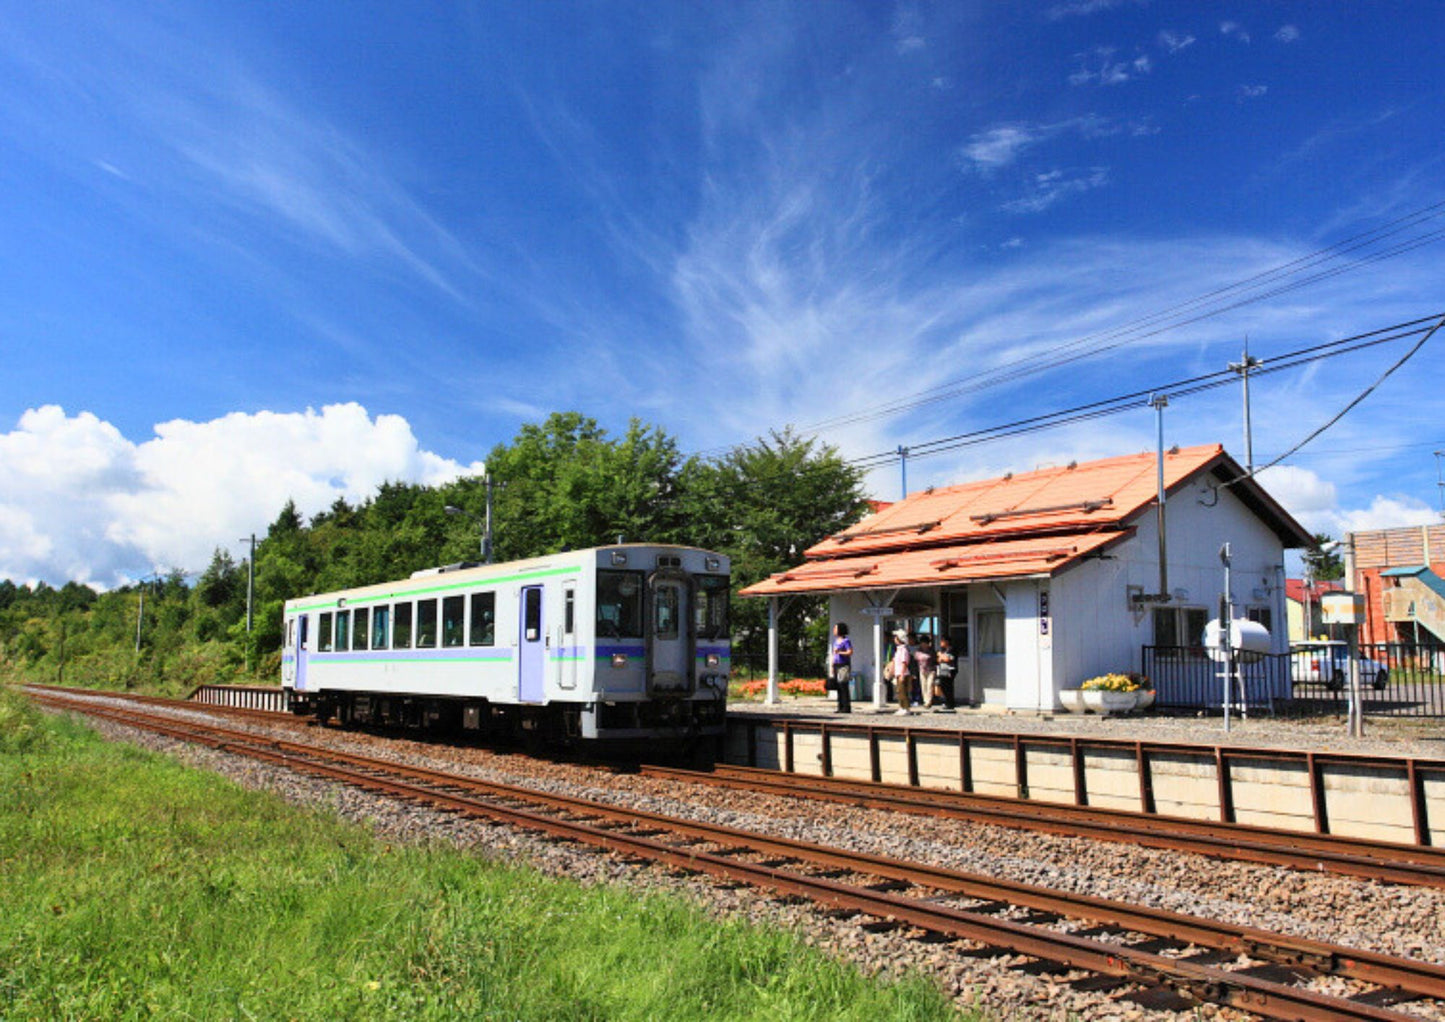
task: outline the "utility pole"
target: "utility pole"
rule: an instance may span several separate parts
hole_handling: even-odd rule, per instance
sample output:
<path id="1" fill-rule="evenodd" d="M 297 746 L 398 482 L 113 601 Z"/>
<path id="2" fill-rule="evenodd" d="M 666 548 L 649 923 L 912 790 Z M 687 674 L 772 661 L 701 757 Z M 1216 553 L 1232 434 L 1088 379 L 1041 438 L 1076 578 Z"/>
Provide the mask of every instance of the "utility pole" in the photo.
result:
<path id="1" fill-rule="evenodd" d="M 246 630 L 247 634 L 246 667 L 248 674 L 251 670 L 251 635 L 253 628 L 254 580 L 256 549 L 256 537 L 253 532 L 249 537 L 250 553 L 248 561 L 248 577 L 246 607 Z M 239 541 L 246 542 L 244 537 Z"/>
<path id="2" fill-rule="evenodd" d="M 1166 493 L 1164 473 L 1164 436 L 1163 413 L 1169 402 L 1167 395 L 1159 393 L 1151 396 L 1149 405 L 1156 409 L 1157 425 L 1157 518 L 1159 569 L 1159 581 L 1158 600 L 1166 603 L 1169 599 L 1167 564 L 1166 513 Z"/>
<path id="3" fill-rule="evenodd" d="M 901 499 L 906 499 L 908 495 L 907 478 L 907 459 L 909 452 L 909 448 L 899 445 L 896 451 L 900 459 L 901 469 L 901 482 L 902 490 Z"/>
<path id="4" fill-rule="evenodd" d="M 1242 383 L 1243 403 L 1243 421 L 1246 469 L 1247 475 L 1252 476 L 1254 471 L 1252 448 L 1252 428 L 1249 383 L 1249 374 L 1251 370 L 1262 365 L 1262 361 L 1250 356 L 1248 350 L 1248 340 L 1246 335 L 1241 361 L 1236 363 L 1232 362 L 1228 364 L 1228 368 L 1240 375 Z"/>
<path id="5" fill-rule="evenodd" d="M 492 523 L 493 509 L 493 481 L 489 471 L 484 473 L 485 497 L 485 519 L 482 544 L 482 556 L 485 564 L 492 564 L 494 559 Z"/>

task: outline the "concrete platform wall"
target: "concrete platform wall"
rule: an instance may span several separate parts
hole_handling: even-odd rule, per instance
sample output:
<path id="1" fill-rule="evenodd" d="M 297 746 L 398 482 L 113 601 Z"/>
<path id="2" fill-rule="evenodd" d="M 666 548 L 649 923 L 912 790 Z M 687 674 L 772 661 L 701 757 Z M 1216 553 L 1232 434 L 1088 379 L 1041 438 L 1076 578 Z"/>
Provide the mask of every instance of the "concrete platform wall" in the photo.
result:
<path id="1" fill-rule="evenodd" d="M 725 748 L 725 762 L 814 775 L 906 785 L 1025 800 L 1045 801 L 1413 844 L 1445 845 L 1445 761 L 1352 757 L 1303 751 L 1238 748 L 1004 734 L 731 717 Z"/>

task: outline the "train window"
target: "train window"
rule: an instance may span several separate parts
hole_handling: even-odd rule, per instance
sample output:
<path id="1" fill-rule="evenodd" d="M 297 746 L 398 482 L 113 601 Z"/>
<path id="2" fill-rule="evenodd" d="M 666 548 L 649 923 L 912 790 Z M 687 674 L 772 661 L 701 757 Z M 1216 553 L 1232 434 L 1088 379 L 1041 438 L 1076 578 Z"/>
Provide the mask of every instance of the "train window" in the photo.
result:
<path id="1" fill-rule="evenodd" d="M 289 619 L 286 623 L 286 631 L 285 646 L 288 648 L 294 648 L 295 644 L 295 619 Z"/>
<path id="2" fill-rule="evenodd" d="M 331 651 L 332 647 L 332 625 L 333 613 L 327 612 L 319 615 L 318 630 L 318 644 L 317 648 L 319 652 Z"/>
<path id="3" fill-rule="evenodd" d="M 437 599 L 428 599 L 417 601 L 417 610 L 416 648 L 435 648 L 437 641 Z"/>
<path id="4" fill-rule="evenodd" d="M 303 614 L 299 619 L 299 647 L 303 649 L 309 648 L 308 643 L 308 625 L 309 617 Z"/>
<path id="5" fill-rule="evenodd" d="M 397 649 L 410 648 L 412 643 L 412 603 L 399 603 L 394 607 L 393 642 L 393 647 Z"/>
<path id="6" fill-rule="evenodd" d="M 349 647 L 349 632 L 350 616 L 349 612 L 342 610 L 337 613 L 335 620 L 335 627 L 334 648 L 338 651 L 347 651 Z"/>
<path id="7" fill-rule="evenodd" d="M 654 593 L 654 638 L 665 640 L 677 639 L 679 635 L 679 623 L 678 619 L 679 605 L 679 587 L 675 584 L 663 584 L 658 586 Z"/>
<path id="8" fill-rule="evenodd" d="M 464 645 L 465 607 L 465 596 L 457 595 L 444 598 L 442 602 L 442 626 L 441 631 L 443 647 L 458 647 Z"/>
<path id="9" fill-rule="evenodd" d="M 367 650 L 369 637 L 369 616 L 370 612 L 368 608 L 357 608 L 353 612 L 352 648 L 356 650 Z"/>
<path id="10" fill-rule="evenodd" d="M 709 640 L 729 638 L 729 577 L 722 575 L 697 575 L 696 579 L 697 587 L 695 614 L 697 638 Z"/>
<path id="11" fill-rule="evenodd" d="M 470 598 L 470 630 L 469 643 L 473 646 L 492 646 L 495 642 L 495 610 L 496 594 L 488 593 L 473 593 Z"/>
<path id="12" fill-rule="evenodd" d="M 371 647 L 376 650 L 383 650 L 388 648 L 388 634 L 390 619 L 390 605 L 382 605 L 373 609 L 371 625 L 372 636 Z"/>
<path id="13" fill-rule="evenodd" d="M 542 590 L 538 588 L 526 588 L 524 592 L 524 639 L 528 642 L 538 641 L 541 637 L 542 601 Z"/>
<path id="14" fill-rule="evenodd" d="M 609 570 L 597 570 L 596 635 L 600 638 L 641 638 L 643 619 L 643 580 L 641 572 Z"/>
<path id="15" fill-rule="evenodd" d="M 575 633 L 575 591 L 569 588 L 565 590 L 564 603 L 564 634 L 571 635 Z"/>

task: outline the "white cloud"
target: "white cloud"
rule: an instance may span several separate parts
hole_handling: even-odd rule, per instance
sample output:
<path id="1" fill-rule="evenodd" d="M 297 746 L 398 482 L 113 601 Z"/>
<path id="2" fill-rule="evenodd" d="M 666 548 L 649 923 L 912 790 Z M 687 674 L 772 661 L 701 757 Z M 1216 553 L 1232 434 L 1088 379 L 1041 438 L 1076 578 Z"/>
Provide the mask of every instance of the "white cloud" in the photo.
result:
<path id="1" fill-rule="evenodd" d="M 1290 24 L 1285 24 L 1280 27 L 1274 35 L 1275 40 L 1285 43 L 1291 43 L 1296 41 L 1300 38 L 1301 34 L 1297 26 Z"/>
<path id="2" fill-rule="evenodd" d="M 88 411 L 71 417 L 55 405 L 27 411 L 11 433 L 0 435 L 0 476 L 14 482 L 0 498 L 0 577 L 56 582 L 73 579 L 109 586 L 140 576 L 155 567 L 199 570 L 216 546 L 231 547 L 240 535 L 263 530 L 289 498 L 305 516 L 324 510 L 340 496 L 354 503 L 371 495 L 380 483 L 390 480 L 435 484 L 482 471 L 482 463 L 464 465 L 422 449 L 405 419 L 395 415 L 372 416 L 351 402 L 298 413 L 234 413 L 205 423 L 176 420 L 156 425 L 154 438 L 135 444 Z"/>
<path id="3" fill-rule="evenodd" d="M 903 55 L 923 49 L 928 44 L 922 33 L 923 27 L 923 16 L 915 7 L 905 6 L 899 8 L 895 13 L 892 29 L 892 34 L 895 41 L 895 49 L 898 54 Z"/>
<path id="4" fill-rule="evenodd" d="M 1001 205 L 1005 211 L 1017 213 L 1040 213 L 1066 198 L 1087 192 L 1103 186 L 1108 183 L 1108 167 L 1093 167 L 1080 170 L 1068 170 L 1056 169 L 1033 176 L 1025 195 Z"/>
<path id="5" fill-rule="evenodd" d="M 1228 20 L 1219 23 L 1219 30 L 1223 36 L 1236 38 L 1241 42 L 1246 44 L 1251 42 L 1251 36 L 1247 30 L 1237 22 Z"/>
<path id="6" fill-rule="evenodd" d="M 1159 44 L 1171 54 L 1177 53 L 1191 45 L 1196 41 L 1195 36 L 1187 34 L 1174 32 L 1170 30 L 1162 30 L 1158 36 Z"/>
<path id="7" fill-rule="evenodd" d="M 1048 131 L 1025 125 L 1000 125 L 973 136 L 967 144 L 962 147 L 962 155 L 976 167 L 984 172 L 1008 165 L 1015 161 L 1021 151 L 1034 144 L 1047 135 Z"/>
<path id="8" fill-rule="evenodd" d="M 1147 55 L 1141 55 L 1131 59 L 1115 60 L 1113 47 L 1099 47 L 1092 51 L 1075 55 L 1078 65 L 1075 71 L 1068 76 L 1068 84 L 1076 86 L 1091 84 L 1106 86 L 1119 85 L 1150 72 L 1151 64 Z"/>
<path id="9" fill-rule="evenodd" d="M 1260 85 L 1242 85 L 1237 88 L 1237 97 L 1242 100 L 1244 99 L 1257 98 L 1264 96 L 1268 91 L 1268 85 L 1258 84 Z"/>
<path id="10" fill-rule="evenodd" d="M 1063 18 L 1075 16 L 1085 16 L 1114 8 L 1122 5 L 1127 0 L 1069 0 L 1069 2 L 1060 3 L 1053 6 L 1047 10 L 1046 17 L 1050 20 L 1059 20 Z M 1134 2 L 1142 4 L 1147 0 L 1134 0 Z"/>
<path id="11" fill-rule="evenodd" d="M 959 150 L 965 166 L 984 174 L 990 173 L 1015 162 L 1024 151 L 1058 136 L 1072 134 L 1091 140 L 1124 135 L 1140 137 L 1157 133 L 1159 129 L 1147 120 L 1122 121 L 1091 114 L 1051 123 L 1012 123 L 999 125 L 974 135 Z"/>

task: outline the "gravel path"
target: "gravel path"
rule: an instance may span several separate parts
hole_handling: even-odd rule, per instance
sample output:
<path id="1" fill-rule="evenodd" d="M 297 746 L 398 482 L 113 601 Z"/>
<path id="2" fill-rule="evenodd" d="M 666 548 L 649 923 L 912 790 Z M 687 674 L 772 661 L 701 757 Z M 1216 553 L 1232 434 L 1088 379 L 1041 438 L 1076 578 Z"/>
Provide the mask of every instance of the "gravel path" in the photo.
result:
<path id="1" fill-rule="evenodd" d="M 1150 905 L 1445 964 L 1445 891 L 1402 887 L 1070 838 L 659 780 L 490 752 L 484 749 L 312 728 L 304 738 L 349 751 L 640 809 L 996 876 L 1101 897 Z M 100 723 L 101 732 L 168 752 L 251 787 L 268 789 L 299 805 L 319 807 L 364 824 L 389 840 L 442 840 L 506 862 L 523 860 L 550 874 L 589 883 L 616 882 L 646 890 L 665 889 L 692 898 L 714 912 L 796 929 L 808 941 L 871 972 L 892 975 L 917 967 L 932 973 L 961 1007 L 981 1006 L 998 1018 L 1115 1020 L 1236 1017 L 1236 1013 L 1210 1008 L 1177 1016 L 1074 991 L 1058 978 L 1028 976 L 1003 966 L 1009 959 L 959 956 L 966 943 L 921 943 L 902 931 L 873 933 L 853 921 L 828 918 L 803 905 L 772 899 L 748 889 L 718 887 L 704 878 L 682 878 L 660 867 L 635 867 L 607 854 L 561 845 L 498 825 L 433 813 L 226 754 Z M 295 736 L 295 727 L 227 722 L 260 733 Z M 1427 1018 L 1445 1018 L 1434 1006 L 1399 1007 Z M 1013 730 L 1025 718 L 1003 718 Z"/>

